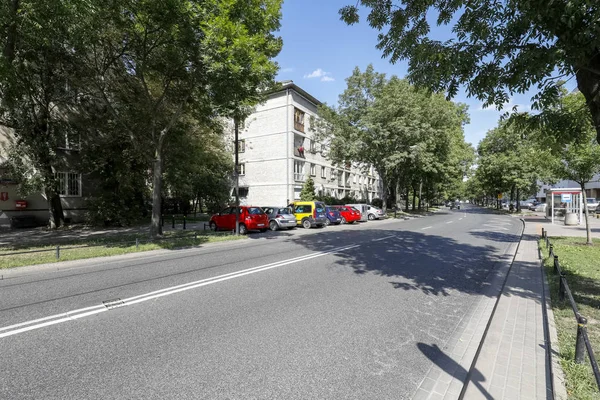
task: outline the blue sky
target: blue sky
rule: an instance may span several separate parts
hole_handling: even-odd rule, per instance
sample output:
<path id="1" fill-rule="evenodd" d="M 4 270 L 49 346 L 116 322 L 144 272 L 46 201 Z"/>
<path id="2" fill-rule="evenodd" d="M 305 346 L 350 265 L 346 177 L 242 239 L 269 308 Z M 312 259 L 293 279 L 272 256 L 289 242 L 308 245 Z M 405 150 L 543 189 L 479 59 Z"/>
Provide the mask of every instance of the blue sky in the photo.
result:
<path id="1" fill-rule="evenodd" d="M 376 49 L 377 31 L 369 27 L 364 18 L 357 25 L 348 26 L 339 19 L 338 9 L 343 6 L 356 3 L 352 0 L 284 0 L 282 26 L 280 33 L 284 43 L 282 52 L 277 58 L 281 68 L 278 80 L 291 80 L 320 100 L 329 104 L 337 104 L 337 99 L 346 87 L 346 80 L 356 65 L 363 71 L 371 62 L 378 72 L 404 77 L 407 70 L 407 61 L 402 61 L 394 65 L 381 57 L 381 51 Z M 465 139 L 476 146 L 489 130 L 495 127 L 502 112 L 491 109 L 481 109 L 481 101 L 474 98 L 468 98 L 461 92 L 453 101 L 468 103 L 471 123 L 465 127 Z M 517 103 L 520 111 L 529 111 L 531 94 L 516 94 L 504 110 L 510 109 Z M 448 28 L 438 28 L 434 26 L 432 34 L 441 39 L 448 34 Z"/>

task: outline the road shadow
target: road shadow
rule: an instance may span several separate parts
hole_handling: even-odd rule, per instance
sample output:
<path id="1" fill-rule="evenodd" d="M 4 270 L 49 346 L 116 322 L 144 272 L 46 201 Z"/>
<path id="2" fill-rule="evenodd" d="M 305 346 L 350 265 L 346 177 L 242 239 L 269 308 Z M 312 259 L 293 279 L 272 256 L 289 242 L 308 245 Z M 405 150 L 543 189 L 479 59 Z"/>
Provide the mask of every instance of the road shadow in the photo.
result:
<path id="1" fill-rule="evenodd" d="M 468 377 L 470 383 L 474 384 L 486 400 L 494 400 L 493 396 L 482 386 L 482 382 L 485 382 L 485 378 L 478 369 L 473 369 L 470 373 L 457 362 L 451 357 L 444 353 L 436 344 L 428 345 L 424 343 L 418 343 L 417 346 L 422 353 L 438 367 L 446 373 L 465 383 Z"/>

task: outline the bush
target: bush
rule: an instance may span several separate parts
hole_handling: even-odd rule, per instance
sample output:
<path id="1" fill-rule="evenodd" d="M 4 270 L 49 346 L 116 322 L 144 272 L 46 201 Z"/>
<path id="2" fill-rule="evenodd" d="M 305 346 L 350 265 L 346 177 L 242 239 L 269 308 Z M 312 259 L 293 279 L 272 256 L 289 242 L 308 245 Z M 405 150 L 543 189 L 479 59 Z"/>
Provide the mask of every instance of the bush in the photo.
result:
<path id="1" fill-rule="evenodd" d="M 378 208 L 382 208 L 383 206 L 383 200 L 379 198 L 374 198 L 371 203 L 371 205 Z"/>

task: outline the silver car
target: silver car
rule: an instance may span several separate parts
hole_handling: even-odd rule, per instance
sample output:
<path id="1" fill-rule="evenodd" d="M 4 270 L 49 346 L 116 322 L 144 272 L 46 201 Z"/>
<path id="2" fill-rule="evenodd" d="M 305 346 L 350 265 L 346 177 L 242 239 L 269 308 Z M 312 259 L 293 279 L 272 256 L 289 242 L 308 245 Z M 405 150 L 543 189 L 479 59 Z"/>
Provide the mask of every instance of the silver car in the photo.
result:
<path id="1" fill-rule="evenodd" d="M 368 219 L 370 220 L 381 219 L 385 218 L 385 214 L 382 209 L 372 206 L 368 205 Z"/>
<path id="2" fill-rule="evenodd" d="M 287 207 L 273 206 L 261 207 L 267 215 L 269 219 L 269 228 L 274 231 L 281 229 L 291 229 L 295 228 L 297 224 L 295 215 L 292 213 L 291 209 Z"/>

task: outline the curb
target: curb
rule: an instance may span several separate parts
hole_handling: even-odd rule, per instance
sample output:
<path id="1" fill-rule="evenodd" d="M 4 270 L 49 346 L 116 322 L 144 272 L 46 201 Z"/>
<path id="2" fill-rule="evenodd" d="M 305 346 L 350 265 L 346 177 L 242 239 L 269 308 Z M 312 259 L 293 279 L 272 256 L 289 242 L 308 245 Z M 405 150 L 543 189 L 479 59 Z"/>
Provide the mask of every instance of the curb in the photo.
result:
<path id="1" fill-rule="evenodd" d="M 543 315 L 545 326 L 544 337 L 545 335 L 547 361 L 549 365 L 550 382 L 554 400 L 567 400 L 568 396 L 566 390 L 564 373 L 560 364 L 559 353 L 559 346 L 556 326 L 553 311 L 551 305 L 551 300 L 549 295 L 550 291 L 541 248 L 538 240 L 538 255 L 540 262 L 540 267 L 543 285 Z"/>

